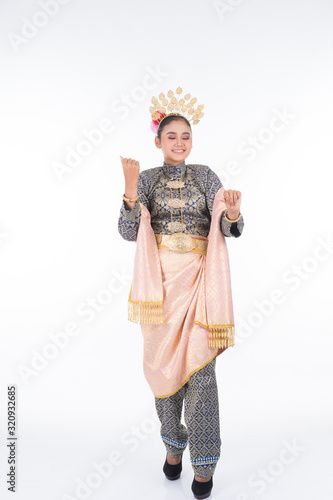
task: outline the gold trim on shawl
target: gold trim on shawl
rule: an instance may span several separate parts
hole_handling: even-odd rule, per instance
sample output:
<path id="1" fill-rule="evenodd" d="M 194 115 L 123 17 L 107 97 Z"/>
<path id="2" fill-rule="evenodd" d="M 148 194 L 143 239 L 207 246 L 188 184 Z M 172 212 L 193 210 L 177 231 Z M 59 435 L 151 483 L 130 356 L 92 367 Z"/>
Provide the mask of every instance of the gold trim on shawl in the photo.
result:
<path id="1" fill-rule="evenodd" d="M 152 301 L 148 302 L 144 301 L 135 301 L 131 299 L 132 286 L 131 285 L 128 301 L 128 319 L 133 322 L 138 323 L 146 323 L 159 324 L 164 322 L 163 313 L 163 301 Z"/>

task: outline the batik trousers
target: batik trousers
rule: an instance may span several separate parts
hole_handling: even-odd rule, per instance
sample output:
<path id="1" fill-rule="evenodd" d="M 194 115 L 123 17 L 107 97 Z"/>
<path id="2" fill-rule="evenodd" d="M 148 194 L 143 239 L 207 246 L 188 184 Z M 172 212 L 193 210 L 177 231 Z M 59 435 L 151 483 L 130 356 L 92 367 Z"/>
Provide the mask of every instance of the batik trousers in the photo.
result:
<path id="1" fill-rule="evenodd" d="M 211 362 L 193 374 L 185 384 L 174 394 L 168 397 L 160 398 L 155 398 L 155 404 L 158 416 L 161 422 L 161 436 L 169 456 L 176 457 L 182 455 L 188 443 L 192 467 L 196 476 L 204 477 L 213 475 L 220 456 L 221 444 L 219 418 L 219 407 L 215 368 L 216 357 Z M 186 428 L 181 422 L 183 404 L 184 402 L 184 417 Z"/>

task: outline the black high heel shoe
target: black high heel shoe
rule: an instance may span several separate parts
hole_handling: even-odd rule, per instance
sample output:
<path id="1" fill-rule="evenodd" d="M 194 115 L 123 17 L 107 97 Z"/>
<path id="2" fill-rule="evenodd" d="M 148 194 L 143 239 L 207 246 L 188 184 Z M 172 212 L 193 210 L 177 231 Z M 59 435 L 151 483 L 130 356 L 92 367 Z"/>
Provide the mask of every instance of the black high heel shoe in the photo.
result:
<path id="1" fill-rule="evenodd" d="M 211 476 L 210 480 L 206 482 L 201 482 L 197 481 L 194 477 L 192 485 L 192 491 L 194 495 L 195 498 L 200 500 L 205 499 L 209 497 L 211 493 L 213 485 L 212 476 Z"/>
<path id="2" fill-rule="evenodd" d="M 182 468 L 182 457 L 181 455 L 181 460 L 179 464 L 174 464 L 176 465 L 169 464 L 166 459 L 163 467 L 163 471 L 168 480 L 175 480 L 179 478 L 181 474 Z"/>

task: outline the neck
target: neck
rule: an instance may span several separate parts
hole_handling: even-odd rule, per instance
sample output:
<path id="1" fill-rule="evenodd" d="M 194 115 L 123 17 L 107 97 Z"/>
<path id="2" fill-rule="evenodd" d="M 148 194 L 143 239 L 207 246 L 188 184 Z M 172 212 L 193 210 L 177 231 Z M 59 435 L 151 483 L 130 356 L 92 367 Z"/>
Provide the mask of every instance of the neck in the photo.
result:
<path id="1" fill-rule="evenodd" d="M 168 161 L 164 160 L 164 165 L 176 166 L 179 165 L 183 164 L 185 161 L 185 160 L 177 162 L 178 161 Z"/>

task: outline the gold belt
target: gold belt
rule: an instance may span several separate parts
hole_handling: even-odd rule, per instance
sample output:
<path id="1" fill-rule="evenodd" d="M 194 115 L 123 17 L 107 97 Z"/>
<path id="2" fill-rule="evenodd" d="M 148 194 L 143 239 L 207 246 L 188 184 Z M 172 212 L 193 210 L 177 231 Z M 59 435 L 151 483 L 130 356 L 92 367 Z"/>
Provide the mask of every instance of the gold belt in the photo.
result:
<path id="1" fill-rule="evenodd" d="M 179 253 L 194 252 L 206 255 L 207 251 L 208 241 L 206 240 L 191 237 L 191 235 L 183 233 L 174 233 L 170 235 L 159 234 L 155 233 L 158 248 L 165 248 Z"/>

